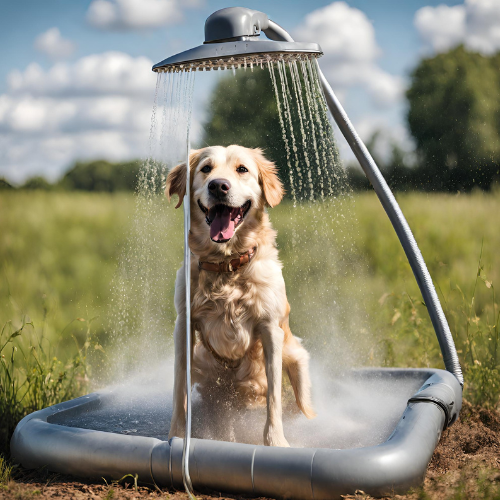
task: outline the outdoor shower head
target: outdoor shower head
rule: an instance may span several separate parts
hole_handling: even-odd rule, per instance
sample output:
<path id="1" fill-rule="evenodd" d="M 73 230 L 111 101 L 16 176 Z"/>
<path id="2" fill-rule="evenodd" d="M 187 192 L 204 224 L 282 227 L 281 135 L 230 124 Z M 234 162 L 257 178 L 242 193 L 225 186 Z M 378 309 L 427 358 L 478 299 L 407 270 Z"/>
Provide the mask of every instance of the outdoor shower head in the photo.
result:
<path id="1" fill-rule="evenodd" d="M 205 41 L 203 45 L 193 48 L 170 57 L 153 66 L 153 71 L 158 72 L 186 71 L 227 69 L 253 66 L 275 61 L 286 61 L 316 58 L 322 56 L 322 50 L 317 43 L 294 42 L 286 31 L 269 19 L 267 15 L 261 12 L 241 7 L 231 7 L 217 11 L 207 18 L 205 25 Z M 259 36 L 262 31 L 270 40 L 262 40 Z"/>

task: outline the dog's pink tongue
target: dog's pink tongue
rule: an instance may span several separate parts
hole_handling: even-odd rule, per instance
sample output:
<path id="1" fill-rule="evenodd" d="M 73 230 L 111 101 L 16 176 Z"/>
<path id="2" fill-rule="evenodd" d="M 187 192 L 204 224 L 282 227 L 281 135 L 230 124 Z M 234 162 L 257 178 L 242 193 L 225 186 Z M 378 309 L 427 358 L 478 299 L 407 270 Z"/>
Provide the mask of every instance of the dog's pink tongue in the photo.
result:
<path id="1" fill-rule="evenodd" d="M 211 212 L 215 212 L 215 216 L 212 218 L 212 213 L 209 213 L 209 216 L 212 220 L 210 227 L 210 235 L 211 239 L 216 241 L 229 240 L 234 234 L 235 228 L 235 224 L 234 220 L 231 220 L 232 209 L 230 207 L 222 205 L 218 205 L 209 210 Z"/>

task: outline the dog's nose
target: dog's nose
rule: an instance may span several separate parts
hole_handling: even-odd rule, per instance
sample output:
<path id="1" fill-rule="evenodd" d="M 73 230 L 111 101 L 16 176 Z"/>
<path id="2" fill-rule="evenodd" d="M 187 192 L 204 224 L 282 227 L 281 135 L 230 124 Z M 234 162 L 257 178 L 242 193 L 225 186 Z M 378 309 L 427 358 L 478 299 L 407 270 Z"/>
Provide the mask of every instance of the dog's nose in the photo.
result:
<path id="1" fill-rule="evenodd" d="M 228 192 L 231 187 L 229 180 L 225 179 L 214 179 L 209 183 L 208 188 L 211 193 L 216 196 L 227 195 Z"/>

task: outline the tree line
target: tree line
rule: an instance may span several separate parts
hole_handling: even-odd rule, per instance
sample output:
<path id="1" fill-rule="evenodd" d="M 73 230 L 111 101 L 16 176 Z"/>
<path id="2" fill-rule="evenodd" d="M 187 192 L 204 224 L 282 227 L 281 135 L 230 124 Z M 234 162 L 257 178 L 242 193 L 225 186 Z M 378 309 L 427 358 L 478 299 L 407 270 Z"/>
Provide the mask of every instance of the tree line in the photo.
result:
<path id="1" fill-rule="evenodd" d="M 135 191 L 138 177 L 141 166 L 141 162 L 137 160 L 135 161 L 114 163 L 104 160 L 96 160 L 98 161 L 80 162 L 76 162 L 71 169 L 67 171 L 61 179 L 54 183 L 50 183 L 44 177 L 38 176 L 29 179 L 22 185 L 17 188 L 24 190 L 51 190 L 68 191 L 75 190 L 105 192 Z M 16 189 L 13 185 L 9 183 L 4 179 L 0 179 L 0 189 Z"/>
<path id="2" fill-rule="evenodd" d="M 500 182 L 500 53 L 490 56 L 467 51 L 462 45 L 445 53 L 422 59 L 410 75 L 410 85 L 406 93 L 408 105 L 407 124 L 416 146 L 412 161 L 397 144 L 393 144 L 389 158 L 376 157 L 376 144 L 380 137 L 377 132 L 366 144 L 375 158 L 390 186 L 396 190 L 471 191 L 474 187 L 489 191 L 494 183 Z M 221 79 L 212 94 L 200 147 L 207 144 L 227 145 L 236 143 L 248 147 L 262 147 L 269 158 L 275 161 L 286 184 L 288 179 L 286 155 L 273 88 L 267 71 L 257 69 Z M 25 189 L 71 189 L 108 192 L 134 190 L 141 162 L 113 163 L 101 160 L 84 163 L 79 161 L 56 184 L 51 184 L 41 177 L 30 179 L 21 187 Z M 347 171 L 353 189 L 369 189 L 369 184 L 360 169 L 347 166 Z M 0 180 L 0 189 L 12 187 L 4 180 Z"/>

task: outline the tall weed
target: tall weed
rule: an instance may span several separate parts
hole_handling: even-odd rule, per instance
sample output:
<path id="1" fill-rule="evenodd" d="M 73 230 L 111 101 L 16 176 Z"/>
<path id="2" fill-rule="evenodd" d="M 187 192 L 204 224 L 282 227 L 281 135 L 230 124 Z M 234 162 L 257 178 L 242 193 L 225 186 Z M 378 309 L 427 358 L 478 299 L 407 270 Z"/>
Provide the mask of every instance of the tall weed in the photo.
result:
<path id="1" fill-rule="evenodd" d="M 88 391 L 90 372 L 88 361 L 89 349 L 102 350 L 101 346 L 91 338 L 91 326 L 93 319 L 87 320 L 78 317 L 77 321 L 87 322 L 87 334 L 83 345 L 74 336 L 75 348 L 63 359 L 58 359 L 54 354 L 54 349 L 50 342 L 43 335 L 43 327 L 38 330 L 29 318 L 23 317 L 19 327 L 15 327 L 11 321 L 5 323 L 0 333 L 0 413 L 2 417 L 0 428 L 0 454 L 8 455 L 10 438 L 18 422 L 26 415 L 32 412 L 84 394 Z"/>
<path id="2" fill-rule="evenodd" d="M 472 293 L 469 297 L 457 286 L 457 290 L 462 300 L 462 309 L 449 311 L 450 315 L 460 315 L 456 323 L 457 327 L 455 337 L 458 349 L 461 353 L 462 363 L 466 379 L 465 391 L 464 395 L 472 404 L 495 408 L 499 402 L 500 392 L 499 326 L 500 320 L 500 314 L 495 292 L 494 284 L 487 279 L 481 257 L 480 257 L 475 281 Z M 476 297 L 479 286 L 489 291 L 490 302 L 478 307 Z"/>
<path id="3" fill-rule="evenodd" d="M 446 295 L 439 289 L 444 310 L 451 329 L 465 378 L 464 396 L 471 404 L 494 408 L 499 404 L 500 392 L 500 314 L 494 284 L 486 275 L 481 253 L 476 274 L 470 293 L 464 292 L 463 288 L 456 283 Z M 410 296 L 407 292 L 401 293 L 386 293 L 378 300 L 383 309 L 379 313 L 380 328 L 379 358 L 384 366 L 438 367 L 442 365 L 442 357 L 433 327 L 427 316 L 426 306 L 420 298 Z"/>

